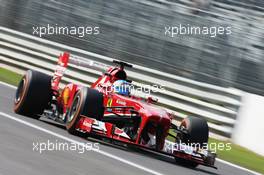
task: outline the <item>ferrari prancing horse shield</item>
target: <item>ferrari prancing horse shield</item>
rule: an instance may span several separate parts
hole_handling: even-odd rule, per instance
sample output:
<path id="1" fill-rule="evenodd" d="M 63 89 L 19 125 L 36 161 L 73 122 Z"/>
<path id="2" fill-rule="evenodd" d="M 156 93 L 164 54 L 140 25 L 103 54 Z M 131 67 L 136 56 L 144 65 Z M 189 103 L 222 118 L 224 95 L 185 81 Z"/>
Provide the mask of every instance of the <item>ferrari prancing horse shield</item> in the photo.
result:
<path id="1" fill-rule="evenodd" d="M 112 99 L 110 99 L 112 98 L 108 99 L 107 103 L 107 107 L 111 107 L 112 105 Z"/>

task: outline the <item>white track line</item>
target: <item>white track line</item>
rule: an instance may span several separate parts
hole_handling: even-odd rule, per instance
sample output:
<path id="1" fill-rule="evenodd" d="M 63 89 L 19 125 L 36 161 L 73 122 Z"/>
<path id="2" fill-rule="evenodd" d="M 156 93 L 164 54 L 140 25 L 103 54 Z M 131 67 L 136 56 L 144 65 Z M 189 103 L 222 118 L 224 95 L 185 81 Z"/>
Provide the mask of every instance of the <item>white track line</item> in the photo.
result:
<path id="1" fill-rule="evenodd" d="M 251 173 L 255 175 L 262 175 L 262 174 L 248 169 L 234 164 L 218 158 L 216 159 L 219 163 L 220 162 L 224 164 L 227 164 L 228 165 L 236 168 L 247 172 Z"/>
<path id="2" fill-rule="evenodd" d="M 84 145 L 80 142 L 76 141 L 66 137 L 53 132 L 47 130 L 38 126 L 22 120 L 9 115 L 2 112 L 0 112 L 0 114 L 6 117 L 14 120 L 29 126 L 42 131 L 50 134 L 73 143 Z M 101 151 L 96 150 L 93 150 L 108 157 L 118 160 L 122 162 L 138 168 L 156 175 L 162 175 L 162 174 L 149 169 L 142 166 L 126 160 L 118 157 L 109 153 L 99 150 Z M 256 175 L 261 175 L 260 173 L 256 172 L 240 166 L 234 164 L 218 158 L 215 160 L 222 163 L 236 168 L 253 174 Z M 14 86 L 0 81 L 0 84 L 16 89 L 16 87 Z"/>
<path id="3" fill-rule="evenodd" d="M 4 82 L 0 81 L 0 85 L 1 84 L 8 87 L 15 89 L 18 88 L 16 86 L 12 85 L 9 84 Z"/>
<path id="4" fill-rule="evenodd" d="M 11 119 L 15 121 L 33 128 L 41 131 L 59 138 L 75 144 L 79 145 L 83 147 L 85 146 L 83 143 L 72 139 L 56 133 L 43 128 L 33 124 L 26 121 L 22 120 L 10 115 L 3 112 L 0 112 L 0 115 L 7 118 Z M 96 152 L 110 158 L 117 160 L 121 162 L 129 165 L 144 171 L 150 173 L 154 175 L 164 175 L 158 172 L 145 167 L 135 163 L 124 159 L 109 153 L 104 151 L 93 148 L 92 147 L 92 151 Z"/>

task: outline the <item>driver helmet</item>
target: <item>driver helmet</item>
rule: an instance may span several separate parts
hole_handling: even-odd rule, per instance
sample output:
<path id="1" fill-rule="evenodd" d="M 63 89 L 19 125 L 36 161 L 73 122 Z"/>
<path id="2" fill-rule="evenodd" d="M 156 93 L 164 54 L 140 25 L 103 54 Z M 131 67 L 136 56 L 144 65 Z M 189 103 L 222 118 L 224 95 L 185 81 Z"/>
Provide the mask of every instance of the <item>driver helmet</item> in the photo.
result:
<path id="1" fill-rule="evenodd" d="M 127 81 L 123 80 L 118 80 L 113 83 L 113 88 L 114 92 L 121 95 L 128 96 L 130 95 L 130 87 L 131 87 L 129 83 Z"/>

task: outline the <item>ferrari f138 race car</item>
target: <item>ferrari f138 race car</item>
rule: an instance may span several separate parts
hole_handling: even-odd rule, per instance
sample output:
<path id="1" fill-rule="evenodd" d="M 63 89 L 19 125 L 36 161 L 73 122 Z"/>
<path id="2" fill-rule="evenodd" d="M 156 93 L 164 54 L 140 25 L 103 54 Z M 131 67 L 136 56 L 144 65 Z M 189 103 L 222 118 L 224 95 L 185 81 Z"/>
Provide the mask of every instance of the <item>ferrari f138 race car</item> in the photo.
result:
<path id="1" fill-rule="evenodd" d="M 59 58 L 54 75 L 52 76 L 33 70 L 28 70 L 21 80 L 17 88 L 14 101 L 14 111 L 19 114 L 34 118 L 44 117 L 65 124 L 67 131 L 71 134 L 86 137 L 93 137 L 106 139 L 129 146 L 149 150 L 171 156 L 180 164 L 191 167 L 202 165 L 217 168 L 214 166 L 216 154 L 204 149 L 200 146 L 208 143 L 208 127 L 207 123 L 204 119 L 196 117 L 188 117 L 182 120 L 179 126 L 172 122 L 172 114 L 154 104 L 155 100 L 151 97 L 145 98 L 131 94 L 132 81 L 128 80 L 125 67 L 133 68 L 130 64 L 123 62 L 114 60 L 115 66 L 108 66 L 104 64 L 90 60 L 81 60 L 70 56 L 70 54 L 65 52 Z M 62 86 L 61 80 L 66 69 L 69 63 L 87 68 L 99 70 L 104 70 L 104 73 L 89 87 L 71 83 Z M 168 135 L 173 138 L 174 142 L 167 140 Z M 171 134 L 170 130 L 173 130 L 175 134 Z"/>

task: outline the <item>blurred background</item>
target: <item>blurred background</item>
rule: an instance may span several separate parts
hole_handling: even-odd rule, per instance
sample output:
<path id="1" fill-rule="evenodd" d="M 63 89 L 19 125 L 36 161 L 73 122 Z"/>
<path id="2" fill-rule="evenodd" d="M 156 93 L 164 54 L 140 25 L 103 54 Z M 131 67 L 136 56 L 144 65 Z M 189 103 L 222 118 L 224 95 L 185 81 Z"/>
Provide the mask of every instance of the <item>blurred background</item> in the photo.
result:
<path id="1" fill-rule="evenodd" d="M 209 83 L 224 87 L 235 87 L 252 93 L 264 95 L 264 12 L 264 1 L 260 0 L 146 0 L 81 0 L 77 1 L 73 0 L 0 0 L 0 20 L 2 26 L 17 30 L 25 33 L 32 34 L 32 26 L 45 26 L 48 24 L 62 26 L 100 26 L 100 35 L 90 35 L 82 38 L 66 35 L 49 35 L 43 36 L 47 39 L 107 56 L 112 57 L 178 75 L 195 80 Z M 174 37 L 172 38 L 164 35 L 164 26 L 180 26 L 178 24 L 198 26 L 230 26 L 232 31 L 232 35 L 219 35 L 214 38 L 208 36 L 198 35 L 188 35 Z"/>
<path id="2" fill-rule="evenodd" d="M 58 55 L 65 51 L 70 52 L 72 57 L 91 60 L 111 65 L 114 58 L 135 64 L 134 68 L 127 70 L 129 78 L 135 83 L 146 85 L 162 85 L 166 91 L 151 94 L 160 100 L 156 104 L 173 114 L 173 122 L 177 122 L 190 115 L 207 119 L 210 131 L 210 142 L 227 141 L 232 143 L 232 151 L 217 152 L 219 158 L 259 172 L 264 173 L 264 152 L 263 148 L 264 142 L 264 116 L 264 16 L 264 0 L 108 0 L 0 0 L 0 82 L 12 80 L 16 86 L 21 75 L 28 69 L 32 69 L 52 75 L 54 71 Z M 33 33 L 33 27 L 48 27 L 46 25 L 62 27 L 99 27 L 100 34 L 81 37 L 77 35 L 42 35 L 43 39 Z M 207 27 L 231 27 L 232 33 L 213 37 L 209 35 L 176 35 L 172 37 L 165 34 L 166 27 L 178 27 L 182 26 Z M 80 83 L 86 86 L 94 82 L 103 73 L 92 69 L 69 65 L 63 79 L 64 83 L 71 82 Z M 220 174 L 227 174 L 232 171 L 225 170 L 222 166 Z M 0 104 L 9 104 L 8 100 L 0 98 Z M 12 110 L 4 105 L 3 110 Z M 4 93 L 4 89 L 0 89 L 0 94 Z"/>

